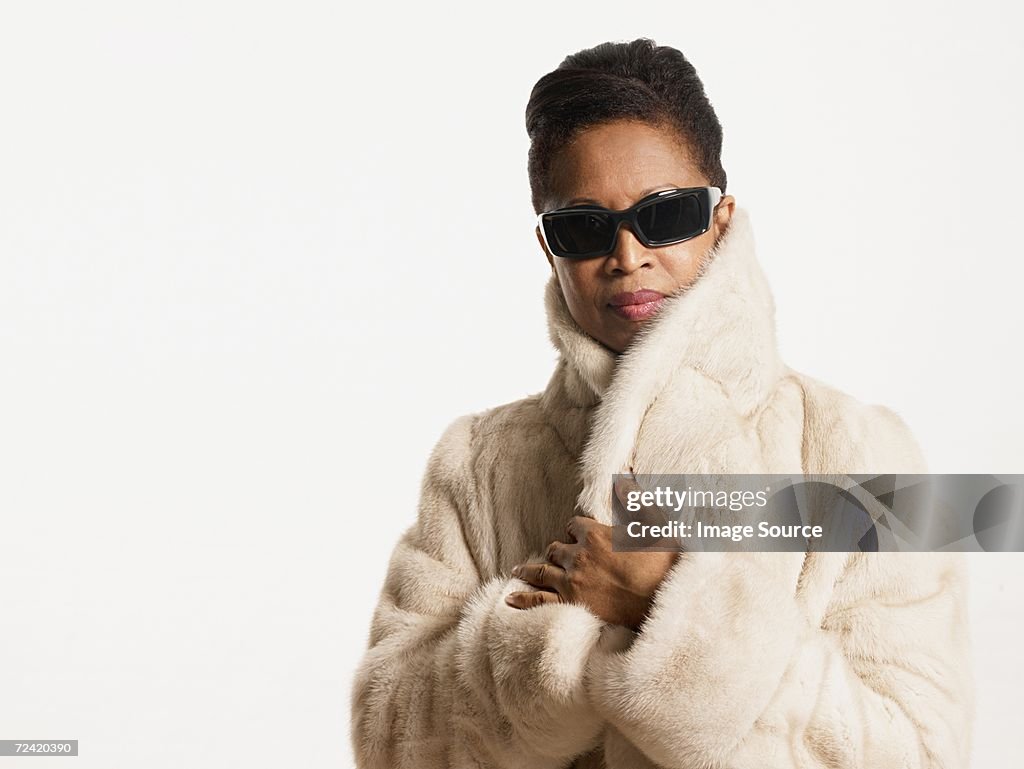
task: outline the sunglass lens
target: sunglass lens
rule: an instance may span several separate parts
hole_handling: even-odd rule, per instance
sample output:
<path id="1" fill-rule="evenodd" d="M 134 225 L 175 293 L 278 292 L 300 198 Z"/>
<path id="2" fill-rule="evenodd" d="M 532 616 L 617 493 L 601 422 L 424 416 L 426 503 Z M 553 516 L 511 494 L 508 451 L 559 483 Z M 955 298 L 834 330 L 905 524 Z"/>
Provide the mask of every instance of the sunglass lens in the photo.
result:
<path id="1" fill-rule="evenodd" d="M 637 222 L 647 239 L 654 245 L 681 241 L 700 234 L 706 226 L 707 220 L 706 207 L 699 192 L 654 201 L 637 211 Z"/>
<path id="2" fill-rule="evenodd" d="M 553 250 L 557 255 L 569 257 L 600 254 L 608 250 L 613 238 L 613 225 L 610 216 L 597 212 L 583 212 L 575 213 L 569 212 L 545 217 L 544 222 L 547 239 Z"/>

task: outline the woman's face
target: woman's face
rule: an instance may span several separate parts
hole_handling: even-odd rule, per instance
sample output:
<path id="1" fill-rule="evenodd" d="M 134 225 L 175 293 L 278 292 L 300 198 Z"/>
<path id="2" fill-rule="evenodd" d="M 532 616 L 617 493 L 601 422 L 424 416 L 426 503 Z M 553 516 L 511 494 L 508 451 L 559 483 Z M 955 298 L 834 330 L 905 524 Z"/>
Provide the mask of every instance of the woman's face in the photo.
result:
<path id="1" fill-rule="evenodd" d="M 716 209 L 711 229 L 699 237 L 677 244 L 654 248 L 645 247 L 625 224 L 618 232 L 615 251 L 606 257 L 578 260 L 555 257 L 546 249 L 538 226 L 537 235 L 558 278 L 572 316 L 584 331 L 616 353 L 622 352 L 639 329 L 656 313 L 662 301 L 651 295 L 634 297 L 626 296 L 646 289 L 664 297 L 692 284 L 699 273 L 704 258 L 727 227 L 736 201 L 726 194 Z M 548 201 L 547 210 L 583 203 L 591 203 L 615 210 L 627 209 L 652 192 L 679 187 L 708 186 L 709 182 L 697 169 L 675 131 L 632 120 L 618 120 L 585 129 L 555 157 L 550 174 L 554 199 Z"/>

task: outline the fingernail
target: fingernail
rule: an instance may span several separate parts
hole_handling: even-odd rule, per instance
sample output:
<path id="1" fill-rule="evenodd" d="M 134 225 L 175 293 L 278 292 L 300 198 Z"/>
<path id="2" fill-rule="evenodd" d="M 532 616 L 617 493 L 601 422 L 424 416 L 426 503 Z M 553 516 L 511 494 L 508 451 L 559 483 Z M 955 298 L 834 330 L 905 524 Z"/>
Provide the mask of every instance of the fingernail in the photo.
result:
<path id="1" fill-rule="evenodd" d="M 518 578 L 521 574 L 521 568 L 518 566 L 514 566 L 511 572 L 513 576 Z"/>
<path id="2" fill-rule="evenodd" d="M 514 597 L 510 594 L 511 595 L 506 596 L 505 601 L 507 604 L 513 607 L 516 607 L 516 602 Z"/>

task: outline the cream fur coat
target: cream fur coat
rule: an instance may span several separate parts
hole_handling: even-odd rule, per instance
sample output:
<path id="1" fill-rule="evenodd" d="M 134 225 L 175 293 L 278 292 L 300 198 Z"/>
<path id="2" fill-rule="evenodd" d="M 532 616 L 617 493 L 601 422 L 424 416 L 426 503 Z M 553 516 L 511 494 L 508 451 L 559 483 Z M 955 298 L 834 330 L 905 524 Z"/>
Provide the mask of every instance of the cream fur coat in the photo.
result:
<path id="1" fill-rule="evenodd" d="M 359 767 L 553 769 L 557 767 L 786 769 L 828 767 L 881 769 L 967 766 L 973 708 L 964 562 L 958 554 L 686 553 L 669 572 L 639 633 L 605 624 L 580 604 L 553 604 L 520 611 L 504 604 L 506 594 L 530 587 L 509 575 L 512 565 L 541 557 L 574 513 L 609 523 L 612 473 L 927 473 L 921 452 L 902 419 L 885 407 L 867 404 L 786 366 L 779 358 L 774 331 L 774 302 L 756 256 L 749 214 L 738 207 L 707 271 L 692 288 L 671 298 L 618 358 L 582 331 L 572 318 L 553 275 L 545 291 L 550 335 L 561 357 L 544 392 L 453 421 L 434 448 L 422 484 L 418 517 L 395 547 L 353 688 L 351 737 Z"/>

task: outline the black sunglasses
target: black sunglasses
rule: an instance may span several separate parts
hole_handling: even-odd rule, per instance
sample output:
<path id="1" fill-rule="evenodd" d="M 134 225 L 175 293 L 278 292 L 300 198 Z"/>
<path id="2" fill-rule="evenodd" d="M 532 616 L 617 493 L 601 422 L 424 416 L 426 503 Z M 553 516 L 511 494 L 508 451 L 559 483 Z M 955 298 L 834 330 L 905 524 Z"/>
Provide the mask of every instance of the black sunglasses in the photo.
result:
<path id="1" fill-rule="evenodd" d="M 653 193 L 626 210 L 616 211 L 593 205 L 575 206 L 539 214 L 538 221 L 546 246 L 553 255 L 573 259 L 584 259 L 607 256 L 615 250 L 618 231 L 624 222 L 628 222 L 637 239 L 646 247 L 660 247 L 682 242 L 701 235 L 710 228 L 713 212 L 723 196 L 719 187 L 678 188 Z"/>

